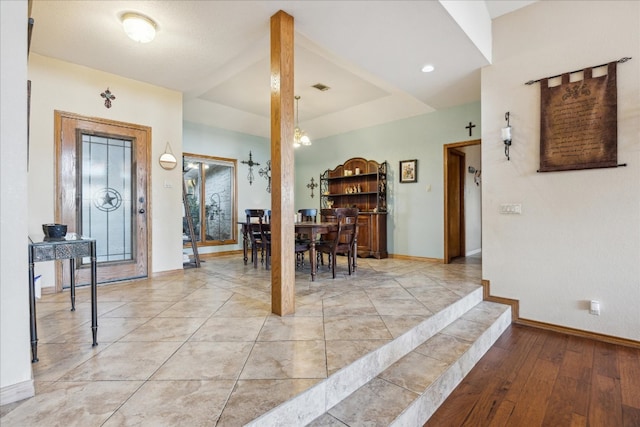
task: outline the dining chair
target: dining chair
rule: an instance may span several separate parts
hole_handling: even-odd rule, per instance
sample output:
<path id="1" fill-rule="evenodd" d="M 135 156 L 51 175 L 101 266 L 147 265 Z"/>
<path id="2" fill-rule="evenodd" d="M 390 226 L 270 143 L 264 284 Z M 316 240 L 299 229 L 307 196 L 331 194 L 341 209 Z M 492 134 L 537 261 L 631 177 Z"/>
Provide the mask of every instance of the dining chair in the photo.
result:
<path id="1" fill-rule="evenodd" d="M 296 267 L 300 267 L 304 266 L 304 253 L 310 249 L 310 245 L 311 239 L 309 235 L 298 233 L 295 238 Z M 298 212 L 299 216 L 303 222 L 317 222 L 317 209 L 311 208 L 309 209 L 299 209 Z"/>
<path id="2" fill-rule="evenodd" d="M 323 235 L 321 240 L 316 245 L 316 250 L 320 257 L 321 263 L 325 264 L 322 256 L 325 252 L 329 258 L 329 264 L 332 270 L 332 275 L 335 280 L 335 274 L 336 258 L 337 254 L 343 254 L 347 256 L 348 270 L 350 276 L 355 269 L 355 246 L 357 239 L 357 220 L 359 211 L 358 208 L 335 208 L 331 209 L 321 209 L 321 220 L 324 222 L 338 222 L 338 229 L 334 232 Z"/>
<path id="3" fill-rule="evenodd" d="M 251 258 L 255 268 L 257 268 L 258 250 L 260 250 L 261 258 L 261 263 L 265 264 L 265 268 L 269 269 L 270 264 L 271 244 L 270 234 L 267 227 L 264 226 L 265 210 L 261 209 L 245 209 L 246 219 L 246 225 L 248 229 L 248 234 L 251 244 Z"/>
<path id="4" fill-rule="evenodd" d="M 317 217 L 317 209 L 313 208 L 308 208 L 306 209 L 299 209 L 298 212 L 301 216 L 302 221 L 305 222 L 314 222 L 315 224 Z"/>

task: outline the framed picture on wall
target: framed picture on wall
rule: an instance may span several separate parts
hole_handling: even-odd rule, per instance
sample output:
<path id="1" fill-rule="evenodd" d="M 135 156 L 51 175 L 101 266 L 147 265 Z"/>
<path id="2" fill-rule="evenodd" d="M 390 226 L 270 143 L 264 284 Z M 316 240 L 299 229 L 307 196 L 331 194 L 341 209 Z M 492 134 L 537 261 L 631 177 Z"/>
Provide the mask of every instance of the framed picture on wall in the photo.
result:
<path id="1" fill-rule="evenodd" d="M 400 161 L 399 165 L 400 177 L 400 183 L 413 183 L 417 182 L 417 158 L 412 160 L 406 160 Z"/>

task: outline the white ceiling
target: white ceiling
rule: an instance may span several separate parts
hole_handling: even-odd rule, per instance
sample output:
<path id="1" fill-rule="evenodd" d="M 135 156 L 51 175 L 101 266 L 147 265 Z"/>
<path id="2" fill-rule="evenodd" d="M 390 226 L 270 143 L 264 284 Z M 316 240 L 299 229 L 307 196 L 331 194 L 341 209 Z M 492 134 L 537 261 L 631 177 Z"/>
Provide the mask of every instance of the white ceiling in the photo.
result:
<path id="1" fill-rule="evenodd" d="M 236 1 L 34 0 L 31 15 L 35 21 L 31 45 L 32 52 L 182 92 L 184 101 L 184 120 L 265 137 L 270 136 L 269 20 L 279 9 L 289 13 L 295 20 L 295 93 L 301 96 L 299 105 L 300 125 L 314 139 L 480 100 L 480 68 L 490 63 L 440 2 L 435 0 L 385 1 Z M 129 40 L 121 28 L 120 17 L 126 12 L 139 12 L 155 20 L 158 30 L 155 40 L 147 44 L 139 44 Z M 487 21 L 534 2 L 533 1 L 485 1 Z M 427 62 L 437 67 L 433 73 L 425 74 L 419 70 Z M 311 87 L 318 82 L 332 88 L 323 92 Z M 117 95 L 117 87 L 109 87 Z"/>

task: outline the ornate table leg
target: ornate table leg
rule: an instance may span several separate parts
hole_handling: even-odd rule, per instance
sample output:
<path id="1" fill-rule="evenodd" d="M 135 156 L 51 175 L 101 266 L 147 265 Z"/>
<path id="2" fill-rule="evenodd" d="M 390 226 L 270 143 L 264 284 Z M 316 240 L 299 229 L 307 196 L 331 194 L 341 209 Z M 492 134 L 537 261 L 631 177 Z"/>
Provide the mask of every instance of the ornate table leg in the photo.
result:
<path id="1" fill-rule="evenodd" d="M 98 326 L 97 321 L 97 271 L 96 248 L 96 244 L 95 240 L 91 242 L 90 252 L 91 262 L 91 300 L 92 322 L 92 333 L 93 341 L 92 346 L 98 345 L 97 340 L 97 330 Z"/>
<path id="2" fill-rule="evenodd" d="M 353 254 L 353 270 L 355 273 L 357 266 L 357 246 L 358 248 L 357 241 L 357 236 L 356 234 L 353 245 L 354 245 Z"/>
<path id="3" fill-rule="evenodd" d="M 35 292 L 34 265 L 32 248 L 29 248 L 29 299 L 30 321 L 30 332 L 32 356 L 32 363 L 38 362 L 39 360 L 37 356 L 37 344 L 38 340 L 37 336 L 36 315 Z"/>
<path id="4" fill-rule="evenodd" d="M 314 281 L 316 276 L 317 268 L 316 250 L 315 245 L 316 244 L 315 239 L 316 241 L 315 233 L 312 233 L 310 237 L 310 244 L 309 253 L 311 268 L 311 280 Z"/>
<path id="5" fill-rule="evenodd" d="M 71 303 L 71 307 L 72 305 L 71 311 L 75 311 L 75 302 L 76 298 L 75 285 L 75 258 L 70 258 L 70 287 Z"/>
<path id="6" fill-rule="evenodd" d="M 243 256 L 244 264 L 247 265 L 248 257 L 247 253 L 248 251 L 248 236 L 247 231 L 248 225 L 244 224 L 242 225 L 243 243 Z"/>

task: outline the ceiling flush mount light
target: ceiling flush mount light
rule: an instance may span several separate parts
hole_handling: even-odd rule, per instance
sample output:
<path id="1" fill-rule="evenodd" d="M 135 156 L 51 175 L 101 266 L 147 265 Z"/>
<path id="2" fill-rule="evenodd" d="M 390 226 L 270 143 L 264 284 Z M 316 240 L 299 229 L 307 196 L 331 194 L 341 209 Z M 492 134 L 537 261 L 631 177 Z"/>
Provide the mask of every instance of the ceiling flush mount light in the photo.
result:
<path id="1" fill-rule="evenodd" d="M 128 37 L 137 42 L 144 43 L 148 43 L 154 39 L 156 32 L 156 24 L 150 19 L 144 16 L 134 13 L 125 13 L 122 18 L 124 30 Z"/>
<path id="2" fill-rule="evenodd" d="M 425 73 L 429 73 L 434 71 L 435 69 L 436 68 L 432 65 L 426 65 L 422 67 L 421 71 Z"/>
<path id="3" fill-rule="evenodd" d="M 294 148 L 298 148 L 302 145 L 308 146 L 312 144 L 310 139 L 303 130 L 300 129 L 299 124 L 298 101 L 299 103 L 300 96 L 295 96 L 296 104 L 296 126 L 294 130 L 294 140 L 293 144 Z"/>

